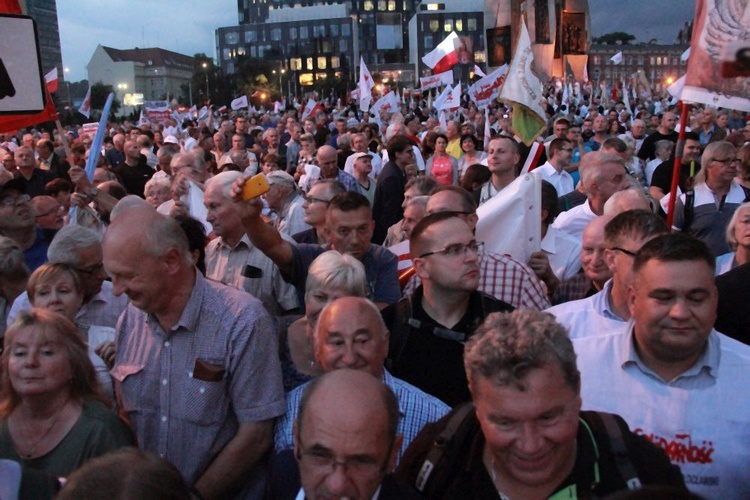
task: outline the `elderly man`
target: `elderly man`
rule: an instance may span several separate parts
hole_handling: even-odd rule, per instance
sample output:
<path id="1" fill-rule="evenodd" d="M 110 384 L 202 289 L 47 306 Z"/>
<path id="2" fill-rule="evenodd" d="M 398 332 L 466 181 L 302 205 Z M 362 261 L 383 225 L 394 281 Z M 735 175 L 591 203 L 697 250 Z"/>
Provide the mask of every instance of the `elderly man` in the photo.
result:
<path id="1" fill-rule="evenodd" d="M 368 147 L 368 142 L 365 135 L 362 133 L 356 133 L 351 135 L 352 147 L 355 153 L 370 153 Z M 383 165 L 381 157 L 376 154 L 371 154 L 371 163 L 372 169 L 369 175 L 373 180 L 377 179 L 382 171 Z M 350 155 L 346 160 L 344 171 L 354 176 L 354 155 Z"/>
<path id="2" fill-rule="evenodd" d="M 453 406 L 469 399 L 468 387 L 462 367 L 463 345 L 488 313 L 511 310 L 512 306 L 477 290 L 480 279 L 480 257 L 481 247 L 468 224 L 449 211 L 425 216 L 415 227 L 411 234 L 410 249 L 415 270 L 422 282 L 411 295 L 383 312 L 392 334 L 390 353 L 391 365 L 395 374 L 410 383 Z"/>
<path id="3" fill-rule="evenodd" d="M 147 163 L 146 157 L 141 154 L 139 145 L 135 140 L 125 141 L 124 147 L 125 159 L 123 163 L 112 169 L 113 172 L 118 175 L 129 194 L 135 194 L 144 199 L 144 189 L 145 185 L 154 174 L 154 170 Z"/>
<path id="4" fill-rule="evenodd" d="M 124 150 L 124 146 L 127 138 L 122 134 L 116 134 L 113 138 L 113 147 L 109 149 L 105 152 L 105 159 L 112 169 L 116 168 L 124 162 L 126 157 Z"/>
<path id="5" fill-rule="evenodd" d="M 682 193 L 693 187 L 695 181 L 695 177 L 701 169 L 701 151 L 698 134 L 691 132 L 687 132 L 685 136 L 685 143 L 682 156 L 678 186 Z M 659 164 L 653 172 L 651 179 L 649 190 L 649 194 L 657 201 L 670 192 L 674 165 L 674 157 L 673 157 Z"/>
<path id="6" fill-rule="evenodd" d="M 31 203 L 34 208 L 36 224 L 41 229 L 51 231 L 51 235 L 63 227 L 65 220 L 64 218 L 66 214 L 65 207 L 61 206 L 59 202 L 53 197 L 45 195 L 41 195 L 31 199 Z"/>
<path id="7" fill-rule="evenodd" d="M 361 194 L 348 191 L 335 197 L 329 202 L 326 214 L 329 241 L 326 246 L 315 244 L 302 244 L 294 245 L 281 237 L 279 232 L 266 224 L 260 216 L 261 203 L 258 199 L 247 202 L 241 202 L 242 180 L 238 180 L 232 189 L 233 198 L 245 206 L 242 221 L 251 242 L 277 264 L 285 279 L 296 286 L 303 296 L 308 266 L 319 255 L 325 251 L 331 249 L 350 254 L 362 261 L 367 274 L 369 297 L 382 306 L 396 302 L 401 297 L 397 274 L 397 256 L 379 245 L 370 244 L 373 230 L 372 211 L 366 198 Z"/>
<path id="8" fill-rule="evenodd" d="M 626 420 L 631 429 L 663 448 L 673 463 L 679 466 L 689 488 L 703 498 L 750 498 L 750 477 L 747 473 L 747 464 L 750 459 L 750 395 L 744 384 L 750 375 L 750 348 L 713 330 L 716 317 L 717 291 L 714 282 L 714 258 L 704 243 L 685 235 L 675 234 L 658 237 L 645 244 L 637 254 L 633 266 L 634 278 L 627 294 L 632 319 L 625 329 L 615 335 L 594 337 L 573 341 L 582 373 L 582 394 L 584 408 L 618 413 Z"/>
<path id="9" fill-rule="evenodd" d="M 149 206 L 125 209 L 111 224 L 104 238 L 104 263 L 117 295 L 126 294 L 131 302 L 118 323 L 117 352 L 113 370 L 119 407 L 126 413 L 137 435 L 140 447 L 171 461 L 204 498 L 263 498 L 262 458 L 272 443 L 273 419 L 284 412 L 284 403 L 277 343 L 272 321 L 258 300 L 243 292 L 205 279 L 194 267 L 185 234 L 175 220 L 159 214 Z"/>
<path id="10" fill-rule="evenodd" d="M 106 275 L 102 263 L 101 236 L 92 230 L 78 225 L 69 225 L 59 230 L 46 252 L 49 263 L 67 264 L 77 271 L 83 286 L 83 304 L 76 316 L 77 323 L 89 326 L 104 326 L 114 328 L 120 315 L 127 305 L 127 297 L 116 297 L 113 293 L 111 282 L 105 281 Z M 20 312 L 31 308 L 26 291 L 16 298 L 7 318 L 9 325 Z"/>
<path id="11" fill-rule="evenodd" d="M 702 158 L 703 167 L 696 177 L 694 188 L 680 195 L 676 200 L 674 210 L 673 229 L 692 235 L 706 243 L 716 257 L 731 251 L 726 239 L 725 228 L 738 206 L 750 199 L 750 190 L 737 183 L 735 179 L 741 162 L 736 149 L 732 144 L 725 141 L 711 142 L 704 151 Z M 659 200 L 662 208 L 667 211 L 670 195 Z"/>
<path id="12" fill-rule="evenodd" d="M 268 207 L 277 215 L 272 224 L 280 232 L 288 237 L 311 228 L 304 220 L 304 199 L 296 189 L 296 184 L 293 177 L 284 171 L 278 170 L 270 172 L 266 175 L 270 190 L 263 195 Z"/>
<path id="13" fill-rule="evenodd" d="M 603 152 L 595 152 L 585 155 L 582 161 L 581 182 L 586 192 L 586 202 L 560 214 L 551 226 L 567 233 L 580 240 L 583 230 L 590 221 L 603 214 L 603 207 L 606 202 L 615 192 L 626 189 L 631 185 L 624 161 L 621 157 Z"/>
<path id="14" fill-rule="evenodd" d="M 369 202 L 373 205 L 376 187 L 376 182 L 370 175 L 372 171 L 372 158 L 377 156 L 369 152 L 357 152 L 350 156 L 350 158 L 354 158 L 354 176 L 357 181 L 361 193 L 367 197 Z"/>
<path id="15" fill-rule="evenodd" d="M 257 156 L 247 148 L 247 144 L 244 135 L 237 133 L 231 136 L 231 148 L 221 159 L 218 165 L 222 165 L 225 163 L 234 163 L 236 164 L 239 158 L 247 161 L 247 165 L 241 165 L 244 170 L 246 175 L 253 175 L 258 172 L 259 164 Z"/>
<path id="16" fill-rule="evenodd" d="M 63 178 L 67 180 L 70 180 L 67 174 L 69 167 L 68 163 L 55 152 L 53 143 L 47 139 L 42 139 L 37 142 L 36 149 L 39 155 L 37 159 L 39 168 L 50 172 L 54 177 Z"/>
<path id="17" fill-rule="evenodd" d="M 36 165 L 36 161 L 34 155 L 34 151 L 30 148 L 25 146 L 21 146 L 14 151 L 14 156 L 16 167 L 16 171 L 14 177 L 19 181 L 24 193 L 33 198 L 33 197 L 45 194 L 44 186 L 56 177 L 52 172 L 39 169 Z"/>
<path id="18" fill-rule="evenodd" d="M 331 179 L 322 179 L 315 183 L 310 190 L 304 197 L 304 201 L 302 205 L 304 213 L 303 221 L 309 225 L 310 229 L 291 235 L 297 243 L 316 243 L 321 245 L 325 245 L 329 239 L 327 233 L 326 214 L 328 205 L 333 198 L 338 195 L 346 192 L 345 187 L 339 181 Z"/>
<path id="19" fill-rule="evenodd" d="M 571 339 L 591 336 L 607 335 L 622 328 L 630 318 L 628 303 L 628 290 L 632 283 L 632 267 L 634 256 L 645 243 L 656 237 L 667 233 L 668 229 L 662 218 L 648 211 L 642 210 L 631 210 L 618 215 L 607 223 L 604 230 L 605 242 L 604 258 L 612 274 L 612 278 L 606 282 L 603 289 L 591 297 L 558 305 L 547 310 L 567 329 Z"/>
<path id="20" fill-rule="evenodd" d="M 207 220 L 212 226 L 217 237 L 206 245 L 206 277 L 208 278 L 245 291 L 261 301 L 270 315 L 279 316 L 295 309 L 299 306 L 293 286 L 284 281 L 277 266 L 264 254 L 252 245 L 242 225 L 240 208 L 232 200 L 229 193 L 233 182 L 244 177 L 241 173 L 232 171 L 221 173 L 207 181 L 204 202 L 207 212 Z"/>
<path id="21" fill-rule="evenodd" d="M 328 145 L 324 145 L 317 149 L 317 160 L 320 171 L 319 179 L 335 179 L 342 183 L 348 191 L 352 192 L 359 193 L 358 183 L 354 177 L 338 168 L 338 154 L 335 148 Z M 314 184 L 314 180 L 311 178 L 306 190 L 307 192 Z"/>
<path id="22" fill-rule="evenodd" d="M 480 205 L 488 201 L 515 179 L 517 175 L 516 169 L 520 160 L 519 147 L 515 140 L 509 137 L 501 136 L 496 136 L 490 140 L 488 147 L 488 155 L 486 161 L 491 174 L 490 180 L 484 184 L 478 192 L 478 197 L 477 204 Z"/>
<path id="23" fill-rule="evenodd" d="M 446 124 L 446 129 L 445 131 L 448 142 L 446 149 L 447 153 L 457 160 L 460 158 L 463 153 L 461 149 L 460 132 L 458 123 L 454 121 L 448 121 Z"/>
<path id="24" fill-rule="evenodd" d="M 391 475 L 401 441 L 396 425 L 399 420 L 399 403 L 390 389 L 365 373 L 351 370 L 337 370 L 310 383 L 302 399 L 294 429 L 295 453 L 301 475 L 302 488 L 297 497 L 312 500 L 336 498 L 395 500 L 407 500 L 420 497 L 414 490 L 397 482 Z"/>
<path id="25" fill-rule="evenodd" d="M 512 498 L 575 498 L 582 494 L 603 497 L 620 490 L 653 484 L 674 487 L 675 492 L 685 494 L 684 483 L 678 469 L 670 464 L 665 454 L 644 438 L 631 433 L 620 416 L 595 412 L 581 412 L 580 377 L 573 348 L 563 327 L 550 316 L 537 311 L 520 310 L 510 313 L 491 314 L 467 344 L 464 359 L 473 405 L 463 405 L 435 424 L 427 425 L 411 445 L 398 468 L 397 477 L 417 487 L 428 498 L 465 499 Z M 428 460 L 435 468 L 427 468 Z"/>
<path id="26" fill-rule="evenodd" d="M 388 352 L 389 334 L 377 307 L 367 299 L 359 297 L 342 297 L 327 305 L 320 314 L 313 338 L 313 347 L 316 359 L 325 373 L 344 369 L 364 372 L 379 380 L 393 391 L 398 402 L 400 416 L 398 424 L 398 433 L 404 440 L 396 450 L 398 458 L 425 424 L 436 421 L 451 410 L 446 404 L 411 385 L 391 375 L 383 366 Z M 287 413 L 276 423 L 275 450 L 279 452 L 292 448 L 292 424 L 297 417 L 300 399 L 308 384 L 296 388 L 287 395 Z"/>

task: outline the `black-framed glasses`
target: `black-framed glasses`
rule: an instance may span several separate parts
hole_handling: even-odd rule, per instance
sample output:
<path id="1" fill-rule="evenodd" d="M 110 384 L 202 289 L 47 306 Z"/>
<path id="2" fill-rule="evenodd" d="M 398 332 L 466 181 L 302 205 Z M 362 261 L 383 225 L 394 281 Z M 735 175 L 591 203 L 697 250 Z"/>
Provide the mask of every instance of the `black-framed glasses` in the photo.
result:
<path id="1" fill-rule="evenodd" d="M 724 164 L 724 165 L 729 164 L 735 163 L 739 164 L 743 161 L 739 158 L 738 158 L 715 159 L 715 158 L 711 160 L 717 162 Z"/>
<path id="2" fill-rule="evenodd" d="M 28 194 L 22 194 L 16 197 L 12 196 L 6 196 L 0 200 L 0 204 L 1 204 L 7 207 L 13 207 L 25 203 L 29 202 L 31 198 Z"/>
<path id="3" fill-rule="evenodd" d="M 419 255 L 418 258 L 424 258 L 436 254 L 440 254 L 450 258 L 455 257 L 464 256 L 468 250 L 479 255 L 483 254 L 484 242 L 471 241 L 469 244 L 458 243 L 449 245 L 441 249 Z"/>
<path id="4" fill-rule="evenodd" d="M 77 273 L 83 273 L 81 274 L 91 275 L 95 274 L 99 272 L 104 268 L 103 263 L 100 263 L 95 265 L 88 268 L 76 268 Z"/>
<path id="5" fill-rule="evenodd" d="M 326 205 L 330 203 L 330 200 L 327 200 L 307 195 L 303 195 L 303 199 L 309 203 L 313 203 L 318 202 L 326 204 Z"/>
<path id="6" fill-rule="evenodd" d="M 370 457 L 365 455 L 357 456 L 340 461 L 335 458 L 331 451 L 323 448 L 314 446 L 308 449 L 303 446 L 300 436 L 298 434 L 297 441 L 299 445 L 298 450 L 297 457 L 300 462 L 305 464 L 316 472 L 327 475 L 333 473 L 337 466 L 341 466 L 346 474 L 353 476 L 364 478 L 374 478 L 386 472 L 388 457 L 390 457 L 396 440 L 394 439 L 390 445 L 384 462 L 378 460 L 374 457 Z"/>
<path id="7" fill-rule="evenodd" d="M 611 250 L 618 251 L 619 251 L 626 255 L 634 258 L 636 256 L 636 252 L 633 252 L 629 250 L 619 247 L 611 247 Z"/>

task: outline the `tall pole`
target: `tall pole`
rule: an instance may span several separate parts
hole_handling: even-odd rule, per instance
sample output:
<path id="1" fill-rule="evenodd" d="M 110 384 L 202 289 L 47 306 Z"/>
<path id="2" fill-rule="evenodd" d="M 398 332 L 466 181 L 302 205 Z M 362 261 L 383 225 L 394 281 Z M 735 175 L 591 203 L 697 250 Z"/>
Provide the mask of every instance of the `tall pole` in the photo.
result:
<path id="1" fill-rule="evenodd" d="M 206 100 L 209 101 L 210 99 L 209 80 L 208 67 L 208 63 L 203 61 L 202 66 L 205 71 L 206 85 Z"/>

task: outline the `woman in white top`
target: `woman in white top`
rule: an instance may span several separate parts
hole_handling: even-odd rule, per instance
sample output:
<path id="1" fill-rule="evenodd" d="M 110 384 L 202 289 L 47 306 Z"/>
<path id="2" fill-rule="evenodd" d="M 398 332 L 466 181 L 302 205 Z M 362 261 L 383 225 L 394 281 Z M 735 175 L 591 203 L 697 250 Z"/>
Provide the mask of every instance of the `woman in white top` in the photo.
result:
<path id="1" fill-rule="evenodd" d="M 726 233 L 727 242 L 734 251 L 718 256 L 716 260 L 716 269 L 715 273 L 717 276 L 746 263 L 750 262 L 750 202 L 745 202 L 738 207 L 735 211 L 727 226 Z"/>

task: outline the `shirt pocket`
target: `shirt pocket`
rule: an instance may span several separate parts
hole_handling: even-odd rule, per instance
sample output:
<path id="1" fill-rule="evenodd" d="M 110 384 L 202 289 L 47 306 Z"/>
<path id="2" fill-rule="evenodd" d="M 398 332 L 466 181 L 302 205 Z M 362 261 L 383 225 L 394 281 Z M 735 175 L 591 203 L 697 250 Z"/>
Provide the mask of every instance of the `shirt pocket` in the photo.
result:
<path id="1" fill-rule="evenodd" d="M 173 390 L 179 390 L 178 403 L 180 417 L 192 423 L 207 426 L 219 424 L 225 420 L 228 410 L 227 379 L 225 372 L 220 380 L 202 380 L 194 377 L 192 370 L 183 385 L 178 389 L 173 387 Z M 206 362 L 216 365 L 221 365 L 222 360 L 210 360 Z"/>

